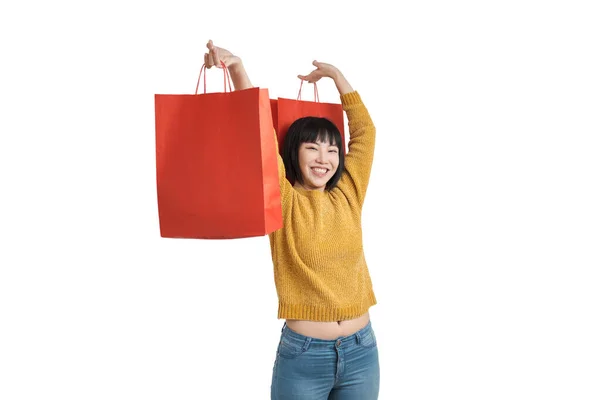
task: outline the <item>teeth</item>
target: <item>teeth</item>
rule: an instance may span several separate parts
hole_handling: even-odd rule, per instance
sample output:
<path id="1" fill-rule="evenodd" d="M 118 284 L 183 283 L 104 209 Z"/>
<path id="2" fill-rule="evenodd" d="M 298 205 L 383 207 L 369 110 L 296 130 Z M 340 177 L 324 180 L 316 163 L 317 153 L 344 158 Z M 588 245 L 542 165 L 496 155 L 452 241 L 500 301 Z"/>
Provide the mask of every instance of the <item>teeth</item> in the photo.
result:
<path id="1" fill-rule="evenodd" d="M 327 172 L 327 169 L 321 168 L 313 168 L 314 171 L 318 173 L 321 173 L 322 174 Z"/>

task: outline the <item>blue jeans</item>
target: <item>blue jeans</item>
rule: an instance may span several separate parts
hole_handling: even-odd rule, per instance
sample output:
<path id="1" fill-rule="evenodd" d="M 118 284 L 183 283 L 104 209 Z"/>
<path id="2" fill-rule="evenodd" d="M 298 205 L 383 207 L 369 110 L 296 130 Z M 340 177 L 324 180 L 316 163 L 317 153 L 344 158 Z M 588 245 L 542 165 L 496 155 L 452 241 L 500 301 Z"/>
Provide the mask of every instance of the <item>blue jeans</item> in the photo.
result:
<path id="1" fill-rule="evenodd" d="M 273 370 L 271 389 L 271 400 L 374 400 L 378 398 L 380 378 L 378 351 L 375 335 L 370 321 L 366 326 L 354 334 L 333 340 L 326 340 L 304 336 L 290 329 L 284 323 Z"/>

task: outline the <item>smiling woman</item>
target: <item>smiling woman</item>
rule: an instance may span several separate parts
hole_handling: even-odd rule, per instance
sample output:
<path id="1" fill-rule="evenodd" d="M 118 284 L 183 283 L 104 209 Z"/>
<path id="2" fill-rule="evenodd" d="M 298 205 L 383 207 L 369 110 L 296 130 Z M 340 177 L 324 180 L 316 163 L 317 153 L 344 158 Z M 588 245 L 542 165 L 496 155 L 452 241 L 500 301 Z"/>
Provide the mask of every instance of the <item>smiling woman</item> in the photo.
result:
<path id="1" fill-rule="evenodd" d="M 375 141 L 375 127 L 360 95 L 351 86 L 339 69 L 330 64 L 314 61 L 315 70 L 299 79 L 314 83 L 322 78 L 332 79 L 339 92 L 342 106 L 347 115 L 350 137 L 348 154 L 344 155 L 342 137 L 335 124 L 325 118 L 305 117 L 294 121 L 285 134 L 282 155 L 277 154 L 283 223 L 283 227 L 269 235 L 276 287 L 279 301 L 278 318 L 285 320 L 277 350 L 271 385 L 271 399 L 276 400 L 287 399 L 306 400 L 349 399 L 374 400 L 378 398 L 380 374 L 377 343 L 368 310 L 376 301 L 363 249 L 361 215 L 372 166 Z M 215 46 L 209 40 L 205 63 L 207 67 L 228 68 L 236 91 L 253 87 L 240 59 L 227 50 Z M 275 131 L 272 139 L 277 143 Z"/>

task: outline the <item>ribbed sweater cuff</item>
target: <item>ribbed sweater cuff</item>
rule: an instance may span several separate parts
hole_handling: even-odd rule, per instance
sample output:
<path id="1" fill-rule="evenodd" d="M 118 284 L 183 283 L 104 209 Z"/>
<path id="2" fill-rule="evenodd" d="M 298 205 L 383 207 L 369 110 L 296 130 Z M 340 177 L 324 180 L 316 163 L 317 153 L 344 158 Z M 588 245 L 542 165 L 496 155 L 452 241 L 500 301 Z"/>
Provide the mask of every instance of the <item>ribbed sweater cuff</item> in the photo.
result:
<path id="1" fill-rule="evenodd" d="M 362 100 L 358 92 L 354 91 L 340 96 L 341 102 L 343 106 L 347 106 L 357 104 L 361 104 Z"/>

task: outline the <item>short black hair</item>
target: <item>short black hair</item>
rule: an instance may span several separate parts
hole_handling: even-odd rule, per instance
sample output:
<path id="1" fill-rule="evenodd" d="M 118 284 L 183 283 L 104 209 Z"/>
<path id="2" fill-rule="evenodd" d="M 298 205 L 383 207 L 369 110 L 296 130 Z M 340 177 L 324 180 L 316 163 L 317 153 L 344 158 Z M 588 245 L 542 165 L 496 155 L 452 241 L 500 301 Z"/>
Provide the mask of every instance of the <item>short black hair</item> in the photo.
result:
<path id="1" fill-rule="evenodd" d="M 344 144 L 340 132 L 334 123 L 326 118 L 309 116 L 296 119 L 290 126 L 284 137 L 283 150 L 282 158 L 284 162 L 287 178 L 293 183 L 297 181 L 301 184 L 304 184 L 302 173 L 299 166 L 298 159 L 299 150 L 302 143 L 317 143 L 317 141 L 327 142 L 338 147 L 339 163 L 338 167 L 334 175 L 326 184 L 325 190 L 329 190 L 333 189 L 341 178 L 344 168 Z"/>

